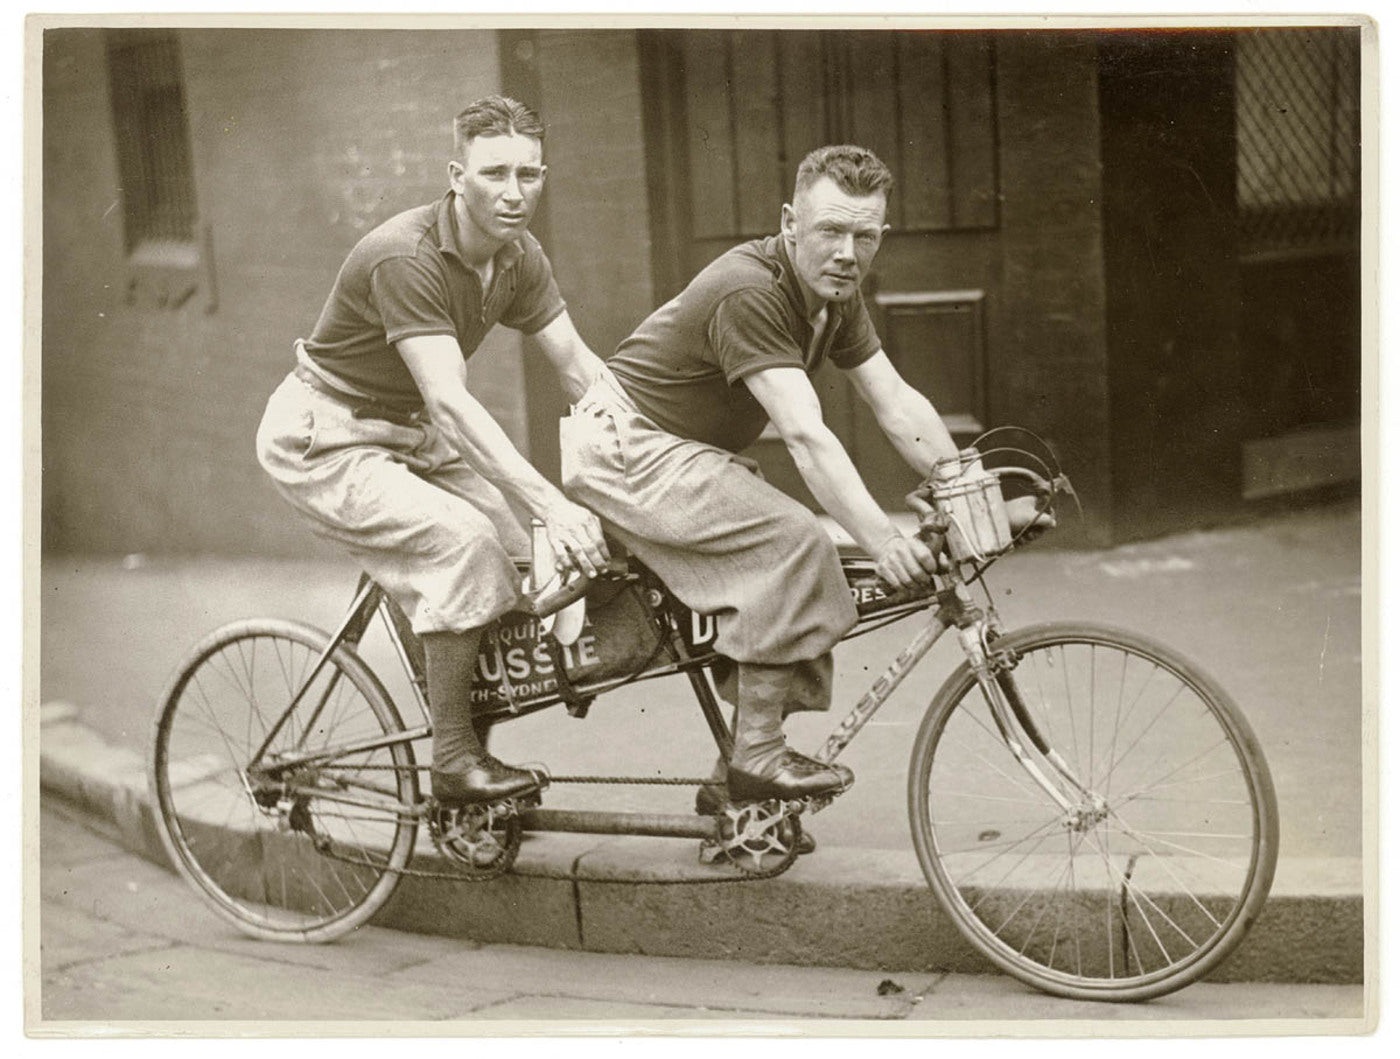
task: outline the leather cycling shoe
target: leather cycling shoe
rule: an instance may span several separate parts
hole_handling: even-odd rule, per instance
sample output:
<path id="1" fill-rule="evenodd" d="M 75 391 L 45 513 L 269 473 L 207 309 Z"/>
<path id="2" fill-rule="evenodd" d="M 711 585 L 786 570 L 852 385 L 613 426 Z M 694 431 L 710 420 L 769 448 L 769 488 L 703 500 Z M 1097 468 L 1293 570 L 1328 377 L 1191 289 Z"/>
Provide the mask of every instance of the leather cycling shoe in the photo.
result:
<path id="1" fill-rule="evenodd" d="M 537 791 L 542 787 L 541 777 L 533 771 L 509 766 L 488 754 L 463 768 L 451 771 L 440 771 L 435 768 L 431 771 L 432 794 L 441 803 L 466 804 L 497 801 Z"/>
<path id="2" fill-rule="evenodd" d="M 730 797 L 737 801 L 763 800 L 773 798 L 801 798 L 842 792 L 855 781 L 851 770 L 842 765 L 824 764 L 787 747 L 760 772 L 750 772 L 730 765 L 728 771 L 728 788 Z"/>

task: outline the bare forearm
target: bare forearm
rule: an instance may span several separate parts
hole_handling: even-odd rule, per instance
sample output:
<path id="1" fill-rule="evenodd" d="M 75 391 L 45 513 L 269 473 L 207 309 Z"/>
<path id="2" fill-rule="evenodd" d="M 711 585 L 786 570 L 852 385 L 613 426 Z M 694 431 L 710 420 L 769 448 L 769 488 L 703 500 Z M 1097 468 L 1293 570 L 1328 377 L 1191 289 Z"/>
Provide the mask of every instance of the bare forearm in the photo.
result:
<path id="1" fill-rule="evenodd" d="M 890 519 L 870 495 L 848 454 L 832 432 L 824 427 L 788 442 L 788 448 L 805 483 L 819 503 L 868 555 L 876 556 L 897 531 Z"/>
<path id="2" fill-rule="evenodd" d="M 489 415 L 474 417 L 469 421 L 466 416 L 451 409 L 440 407 L 433 412 L 433 420 L 472 468 L 518 502 L 533 514 L 542 517 L 546 508 L 563 500 L 562 494 L 523 457 L 499 425 Z"/>
<path id="3" fill-rule="evenodd" d="M 603 363 L 578 333 L 566 311 L 533 336 L 535 341 L 553 365 L 569 402 L 576 403 L 592 384 L 603 367 Z"/>
<path id="4" fill-rule="evenodd" d="M 926 477 L 938 460 L 958 455 L 958 448 L 942 420 L 926 397 L 909 387 L 898 402 L 879 417 L 880 426 L 905 461 L 922 477 Z"/>
<path id="5" fill-rule="evenodd" d="M 572 404 L 578 402 L 593 383 L 603 368 L 603 361 L 586 346 L 579 342 L 573 361 L 560 371 L 560 380 L 568 401 Z"/>

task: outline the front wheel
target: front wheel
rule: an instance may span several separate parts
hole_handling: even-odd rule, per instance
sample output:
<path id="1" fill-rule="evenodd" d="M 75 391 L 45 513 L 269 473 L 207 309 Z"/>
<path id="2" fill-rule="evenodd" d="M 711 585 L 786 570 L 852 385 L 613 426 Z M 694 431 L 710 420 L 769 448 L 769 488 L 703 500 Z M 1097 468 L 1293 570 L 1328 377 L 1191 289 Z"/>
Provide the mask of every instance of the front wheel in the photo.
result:
<path id="1" fill-rule="evenodd" d="M 324 633 L 296 622 L 256 619 L 223 627 L 196 646 L 165 694 L 156 718 L 150 780 L 159 832 L 172 863 L 220 916 L 257 938 L 316 942 L 333 940 L 366 922 L 392 895 L 415 844 L 418 789 L 414 757 L 397 711 L 381 683 L 348 646 L 339 645 L 312 679 L 328 641 Z"/>
<path id="2" fill-rule="evenodd" d="M 985 688 L 965 662 L 938 691 L 918 731 L 909 774 L 909 810 L 918 860 L 937 898 L 972 945 L 1003 970 L 1051 994 L 1078 999 L 1133 1001 L 1164 995 L 1204 976 L 1238 944 L 1263 907 L 1275 871 L 1279 812 L 1262 749 L 1238 708 L 1221 687 L 1178 654 L 1146 637 L 1102 626 L 1053 623 L 998 637 L 988 645 L 994 676 Z"/>

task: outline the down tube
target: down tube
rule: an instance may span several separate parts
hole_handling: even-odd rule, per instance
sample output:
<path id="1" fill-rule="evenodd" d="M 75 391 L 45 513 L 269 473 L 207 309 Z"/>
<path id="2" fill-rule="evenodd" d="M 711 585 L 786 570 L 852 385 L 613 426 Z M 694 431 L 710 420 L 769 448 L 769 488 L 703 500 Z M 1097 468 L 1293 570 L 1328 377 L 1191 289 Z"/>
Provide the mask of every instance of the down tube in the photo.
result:
<path id="1" fill-rule="evenodd" d="M 815 756 L 818 761 L 829 764 L 836 758 L 948 628 L 948 624 L 935 614 L 908 645 L 903 649 L 828 738 Z"/>

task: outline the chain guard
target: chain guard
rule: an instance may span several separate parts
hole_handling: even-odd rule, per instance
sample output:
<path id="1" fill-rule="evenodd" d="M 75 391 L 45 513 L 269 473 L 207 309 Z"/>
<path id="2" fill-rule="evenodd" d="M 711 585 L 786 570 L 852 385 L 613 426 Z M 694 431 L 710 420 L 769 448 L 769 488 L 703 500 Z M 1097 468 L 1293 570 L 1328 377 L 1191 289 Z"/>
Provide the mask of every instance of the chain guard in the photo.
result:
<path id="1" fill-rule="evenodd" d="M 522 831 L 519 814 L 526 805 L 539 803 L 537 795 L 531 802 L 515 799 L 506 799 L 498 802 L 453 806 L 434 804 L 427 817 L 430 835 L 439 851 L 461 869 L 462 878 L 474 881 L 485 881 L 504 874 L 513 866 L 519 851 Z"/>

